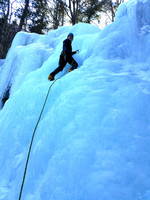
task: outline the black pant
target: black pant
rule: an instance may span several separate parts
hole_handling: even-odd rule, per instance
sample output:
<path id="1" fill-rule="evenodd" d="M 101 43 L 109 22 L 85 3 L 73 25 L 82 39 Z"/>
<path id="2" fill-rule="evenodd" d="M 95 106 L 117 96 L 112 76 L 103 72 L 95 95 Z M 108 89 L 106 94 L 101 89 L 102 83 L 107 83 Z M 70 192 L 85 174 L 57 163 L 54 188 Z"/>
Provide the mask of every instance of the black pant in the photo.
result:
<path id="1" fill-rule="evenodd" d="M 53 76 L 55 76 L 58 72 L 62 71 L 67 63 L 68 63 L 72 66 L 71 69 L 72 70 L 76 69 L 78 67 L 78 63 L 74 60 L 72 56 L 67 58 L 66 59 L 64 55 L 60 55 L 59 62 L 59 66 L 50 74 Z"/>

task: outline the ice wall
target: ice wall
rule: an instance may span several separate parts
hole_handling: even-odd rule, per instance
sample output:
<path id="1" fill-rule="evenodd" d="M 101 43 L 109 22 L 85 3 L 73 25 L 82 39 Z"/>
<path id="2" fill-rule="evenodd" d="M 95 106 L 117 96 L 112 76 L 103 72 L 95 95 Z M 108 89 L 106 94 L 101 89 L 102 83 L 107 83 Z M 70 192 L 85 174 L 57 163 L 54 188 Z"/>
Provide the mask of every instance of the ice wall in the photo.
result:
<path id="1" fill-rule="evenodd" d="M 16 200 L 18 196 L 28 149 L 31 137 L 49 87 L 51 83 L 47 79 L 48 74 L 57 66 L 59 57 L 62 47 L 62 42 L 69 32 L 73 32 L 75 36 L 73 43 L 73 50 L 80 49 L 80 54 L 73 56 L 79 64 L 79 68 L 67 74 L 68 64 L 62 73 L 57 74 L 58 81 L 53 85 L 35 137 L 23 193 L 22 200 L 105 200 L 149 200 L 150 194 L 150 161 L 149 157 L 150 151 L 150 125 L 150 91 L 149 44 L 149 9 L 150 1 L 140 1 L 130 0 L 129 2 L 120 6 L 115 22 L 101 31 L 97 27 L 87 24 L 78 24 L 72 27 L 63 27 L 42 36 L 36 34 L 18 33 L 9 52 L 5 64 L 5 69 L 0 73 L 1 93 L 11 80 L 11 96 L 0 113 L 0 200 Z"/>

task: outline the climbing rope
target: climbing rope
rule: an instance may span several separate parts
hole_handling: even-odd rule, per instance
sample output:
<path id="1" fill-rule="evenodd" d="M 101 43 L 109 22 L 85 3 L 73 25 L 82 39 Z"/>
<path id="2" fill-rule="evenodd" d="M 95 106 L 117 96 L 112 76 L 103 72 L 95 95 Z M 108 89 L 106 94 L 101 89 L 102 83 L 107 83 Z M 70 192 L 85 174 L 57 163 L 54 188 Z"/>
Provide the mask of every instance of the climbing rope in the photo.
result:
<path id="1" fill-rule="evenodd" d="M 35 138 L 35 134 L 38 126 L 41 119 L 42 114 L 43 112 L 48 98 L 51 88 L 53 85 L 58 79 L 56 79 L 49 87 L 44 103 L 42 108 L 37 122 L 33 132 L 32 135 L 32 136 L 28 152 L 26 161 L 25 166 L 23 177 L 21 186 L 19 195 L 19 199 L 17 200 L 21 200 L 23 189 L 25 181 L 27 171 L 28 167 L 28 165 L 30 157 L 32 147 L 34 138 Z"/>

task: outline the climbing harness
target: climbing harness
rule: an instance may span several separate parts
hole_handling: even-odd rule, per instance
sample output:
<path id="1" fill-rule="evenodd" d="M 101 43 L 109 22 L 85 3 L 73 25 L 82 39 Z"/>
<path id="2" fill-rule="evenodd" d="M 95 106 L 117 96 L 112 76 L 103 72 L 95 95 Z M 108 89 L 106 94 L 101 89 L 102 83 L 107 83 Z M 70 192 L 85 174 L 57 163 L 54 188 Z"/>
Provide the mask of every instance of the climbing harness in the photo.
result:
<path id="1" fill-rule="evenodd" d="M 38 119 L 36 125 L 32 134 L 32 136 L 28 152 L 26 161 L 25 166 L 23 177 L 21 186 L 19 195 L 19 199 L 17 200 L 21 200 L 23 189 L 25 181 L 27 171 L 28 167 L 28 165 L 30 157 L 32 147 L 35 136 L 36 131 L 38 126 L 41 119 L 42 114 L 44 110 L 48 97 L 51 89 L 54 84 L 58 79 L 56 79 L 49 87 L 44 103 L 42 108 Z"/>

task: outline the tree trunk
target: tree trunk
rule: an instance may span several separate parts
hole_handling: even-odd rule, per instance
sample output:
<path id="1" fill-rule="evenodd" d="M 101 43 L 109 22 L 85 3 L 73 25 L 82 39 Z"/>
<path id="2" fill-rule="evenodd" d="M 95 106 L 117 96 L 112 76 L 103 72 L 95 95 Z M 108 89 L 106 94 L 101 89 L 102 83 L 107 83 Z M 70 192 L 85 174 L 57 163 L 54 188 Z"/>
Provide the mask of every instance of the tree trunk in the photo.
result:
<path id="1" fill-rule="evenodd" d="M 25 6 L 21 17 L 18 29 L 18 31 L 21 31 L 23 26 L 25 25 L 25 20 L 27 16 L 28 13 L 29 3 L 30 0 L 25 0 Z"/>

